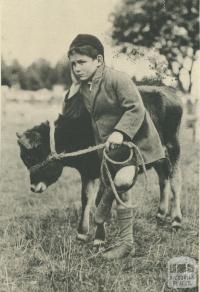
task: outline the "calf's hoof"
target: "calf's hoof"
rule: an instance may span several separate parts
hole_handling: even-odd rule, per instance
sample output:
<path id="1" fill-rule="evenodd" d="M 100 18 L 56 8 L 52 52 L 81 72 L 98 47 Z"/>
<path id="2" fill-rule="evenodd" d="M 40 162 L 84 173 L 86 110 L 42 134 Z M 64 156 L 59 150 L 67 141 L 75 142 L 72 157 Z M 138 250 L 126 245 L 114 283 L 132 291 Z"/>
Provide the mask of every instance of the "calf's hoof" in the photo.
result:
<path id="1" fill-rule="evenodd" d="M 172 222 L 172 227 L 173 231 L 179 231 L 181 227 L 181 220 L 182 222 L 181 218 L 177 217 L 175 217 Z"/>
<path id="2" fill-rule="evenodd" d="M 94 239 L 93 246 L 94 247 L 100 247 L 105 245 L 105 240 L 98 239 Z"/>
<path id="3" fill-rule="evenodd" d="M 157 223 L 161 225 L 163 225 L 165 222 L 167 213 L 161 210 L 158 210 L 158 212 L 156 216 Z"/>
<path id="4" fill-rule="evenodd" d="M 88 238 L 88 234 L 85 234 L 77 233 L 76 239 L 83 242 L 86 242 Z"/>

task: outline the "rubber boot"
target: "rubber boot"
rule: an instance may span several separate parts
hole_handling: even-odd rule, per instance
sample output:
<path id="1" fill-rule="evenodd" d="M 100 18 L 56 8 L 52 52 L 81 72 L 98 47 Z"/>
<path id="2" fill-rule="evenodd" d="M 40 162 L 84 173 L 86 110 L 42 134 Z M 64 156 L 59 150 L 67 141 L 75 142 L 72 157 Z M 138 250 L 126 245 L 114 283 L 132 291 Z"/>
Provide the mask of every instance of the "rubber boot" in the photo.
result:
<path id="1" fill-rule="evenodd" d="M 102 254 L 103 258 L 107 259 L 108 260 L 115 259 L 119 259 L 124 257 L 128 255 L 130 252 L 133 253 L 135 252 L 133 242 L 133 236 L 132 215 L 132 209 L 130 208 L 128 209 L 117 209 L 118 222 L 120 230 L 119 234 L 119 238 L 115 246 L 110 248 L 108 251 L 106 251 Z"/>
<path id="2" fill-rule="evenodd" d="M 110 217 L 110 213 L 112 205 L 114 199 L 114 195 L 111 189 L 110 188 L 106 188 L 105 190 L 104 188 L 104 193 L 97 208 L 95 212 L 95 221 L 97 224 L 101 224 L 105 222 Z"/>

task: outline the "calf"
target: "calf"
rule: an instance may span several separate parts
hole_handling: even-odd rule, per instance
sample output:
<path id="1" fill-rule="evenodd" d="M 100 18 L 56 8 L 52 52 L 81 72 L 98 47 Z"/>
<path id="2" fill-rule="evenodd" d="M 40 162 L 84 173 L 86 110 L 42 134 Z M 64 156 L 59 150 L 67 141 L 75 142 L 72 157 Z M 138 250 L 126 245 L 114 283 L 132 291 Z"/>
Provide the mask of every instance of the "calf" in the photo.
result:
<path id="1" fill-rule="evenodd" d="M 181 179 L 181 174 L 179 162 L 180 155 L 179 130 L 182 114 L 182 105 L 172 88 L 160 87 L 143 86 L 139 88 L 144 104 L 152 119 L 157 129 L 168 159 L 164 159 L 147 165 L 147 169 L 153 167 L 156 171 L 158 175 L 160 188 L 160 202 L 157 215 L 158 220 L 164 220 L 169 210 L 169 194 L 171 188 L 173 199 L 171 214 L 173 228 L 179 228 L 181 225 L 182 217 L 180 205 Z M 82 199 L 82 212 L 78 230 L 78 238 L 82 240 L 86 240 L 89 229 L 89 213 L 91 204 L 95 199 L 98 187 L 98 180 L 100 173 L 100 163 L 99 158 L 96 152 L 72 158 L 65 158 L 61 160 L 51 160 L 50 162 L 39 167 L 34 166 L 47 159 L 51 152 L 50 141 L 50 127 L 48 121 L 27 131 L 20 135 L 18 133 L 18 143 L 20 147 L 20 156 L 30 172 L 31 190 L 35 192 L 41 192 L 57 180 L 61 174 L 64 166 L 68 166 L 76 168 L 79 172 L 81 176 L 82 184 L 81 201 Z M 84 106 L 80 95 L 77 95 L 67 101 L 67 106 L 64 115 L 60 115 L 55 122 L 55 148 L 57 153 L 74 151 L 94 145 L 94 140 L 91 122 L 89 114 Z M 103 224 L 99 224 L 96 229 L 95 242 L 101 243 L 105 238 L 105 232 Z M 98 193 L 97 205 L 101 196 L 101 189 Z"/>

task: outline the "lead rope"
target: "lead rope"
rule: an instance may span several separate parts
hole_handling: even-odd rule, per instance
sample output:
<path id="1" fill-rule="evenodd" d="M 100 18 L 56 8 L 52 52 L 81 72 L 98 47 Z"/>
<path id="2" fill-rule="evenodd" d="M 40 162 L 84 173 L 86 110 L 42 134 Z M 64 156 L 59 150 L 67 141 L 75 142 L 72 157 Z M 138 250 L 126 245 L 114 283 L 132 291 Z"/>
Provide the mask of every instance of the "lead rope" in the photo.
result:
<path id="1" fill-rule="evenodd" d="M 46 160 L 30 168 L 31 171 L 35 171 L 41 167 L 46 166 L 49 162 L 57 160 L 61 160 L 65 158 L 81 156 L 92 152 L 98 150 L 104 149 L 103 152 L 103 157 L 101 167 L 101 174 L 103 179 L 103 183 L 105 183 L 106 185 L 105 179 L 103 173 L 103 166 L 105 166 L 106 172 L 113 192 L 115 196 L 116 201 L 120 204 L 124 206 L 125 208 L 136 207 L 134 206 L 129 206 L 124 203 L 120 198 L 117 191 L 112 178 L 110 171 L 108 167 L 107 162 L 108 161 L 113 164 L 118 165 L 122 165 L 128 162 L 133 158 L 133 153 L 134 155 L 133 149 L 135 149 L 140 158 L 142 167 L 145 177 L 145 190 L 146 192 L 148 183 L 147 178 L 147 174 L 145 165 L 144 160 L 140 151 L 138 147 L 132 142 L 124 142 L 121 144 L 128 146 L 130 150 L 130 154 L 128 158 L 124 161 L 115 161 L 109 157 L 106 151 L 105 144 L 105 143 L 100 144 L 95 146 L 91 146 L 88 148 L 69 153 L 59 153 L 59 154 L 55 152 L 50 155 Z M 134 179 L 134 183 L 135 183 L 137 176 L 137 169 L 136 171 L 136 175 Z M 136 168 L 139 164 L 137 163 Z"/>
<path id="2" fill-rule="evenodd" d="M 130 161 L 133 157 L 134 152 L 133 150 L 134 148 L 137 152 L 140 158 L 142 163 L 142 167 L 144 172 L 145 178 L 145 192 L 147 189 L 148 182 L 147 178 L 147 174 L 145 164 L 143 158 L 139 149 L 134 143 L 130 142 L 123 142 L 123 145 L 127 145 L 130 150 L 130 154 L 126 161 L 116 161 L 112 159 L 108 156 L 106 152 L 106 148 L 104 148 L 103 153 L 103 157 L 101 166 L 101 170 L 102 180 L 105 186 L 107 185 L 103 174 L 103 166 L 105 167 L 106 173 L 108 177 L 110 185 L 115 196 L 116 201 L 120 204 L 126 208 L 134 208 L 137 206 L 135 205 L 128 205 L 123 202 L 120 198 L 118 194 L 117 190 L 114 183 L 108 166 L 107 161 L 115 165 L 121 165 L 125 164 Z M 137 160 L 136 168 L 136 172 L 132 186 L 135 184 L 137 178 L 138 172 L 138 167 L 139 165 Z"/>

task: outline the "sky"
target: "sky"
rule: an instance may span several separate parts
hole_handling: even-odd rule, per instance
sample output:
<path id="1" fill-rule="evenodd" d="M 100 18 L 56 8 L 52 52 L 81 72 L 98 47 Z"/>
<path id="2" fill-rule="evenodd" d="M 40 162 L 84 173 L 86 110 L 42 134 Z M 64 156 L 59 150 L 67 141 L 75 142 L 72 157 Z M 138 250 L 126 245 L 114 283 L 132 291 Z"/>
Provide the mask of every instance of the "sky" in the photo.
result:
<path id="1" fill-rule="evenodd" d="M 45 58 L 54 64 L 61 58 L 66 55 L 68 47 L 75 36 L 79 33 L 89 33 L 94 34 L 101 39 L 105 46 L 105 50 L 109 55 L 111 41 L 109 34 L 111 24 L 108 20 L 109 15 L 120 2 L 120 0 L 1 0 L 2 20 L 2 54 L 6 62 L 10 62 L 14 58 L 18 59 L 22 65 L 27 66 L 40 57 Z"/>

